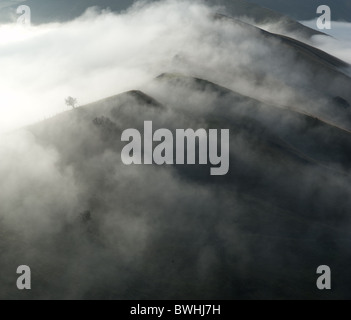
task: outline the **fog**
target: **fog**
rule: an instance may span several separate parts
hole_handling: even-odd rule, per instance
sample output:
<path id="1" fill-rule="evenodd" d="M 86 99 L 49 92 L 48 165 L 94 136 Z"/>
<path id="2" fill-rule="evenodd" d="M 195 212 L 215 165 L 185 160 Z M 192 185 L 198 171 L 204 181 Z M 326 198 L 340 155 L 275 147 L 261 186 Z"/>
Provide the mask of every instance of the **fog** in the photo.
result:
<path id="1" fill-rule="evenodd" d="M 0 26 L 0 50 L 1 86 L 0 99 L 2 103 L 0 122 L 0 130 L 5 131 L 50 117 L 66 109 L 64 99 L 69 95 L 77 97 L 81 105 L 140 86 L 164 71 L 182 72 L 203 77 L 248 95 L 257 94 L 250 84 L 226 71 L 229 66 L 236 73 L 243 68 L 251 68 L 262 74 L 270 74 L 270 79 L 264 79 L 273 83 L 273 90 L 285 75 L 293 57 L 293 53 L 283 57 L 278 48 L 256 38 L 254 32 L 212 22 L 212 15 L 217 10 L 194 2 L 171 1 L 161 4 L 153 4 L 146 7 L 138 5 L 125 14 L 101 12 L 97 9 L 89 9 L 84 16 L 68 23 L 35 26 L 28 28 L 18 27 L 15 23 Z M 293 95 L 288 89 L 283 92 L 278 87 L 275 94 L 268 94 L 266 98 L 274 96 L 280 104 Z M 300 71 L 296 70 L 296 77 L 293 81 L 301 86 Z M 187 59 L 188 64 L 184 61 L 180 62 L 182 58 Z M 273 56 L 280 59 L 274 61 Z M 178 32 L 181 27 L 183 32 Z"/>
<path id="2" fill-rule="evenodd" d="M 121 15 L 92 8 L 75 21 L 22 28 L 12 25 L 0 25 L 0 99 L 2 103 L 0 118 L 1 137 L 0 144 L 0 298 L 83 299 L 133 299 L 278 298 L 287 297 L 314 298 L 320 296 L 313 286 L 315 270 L 319 265 L 331 263 L 344 276 L 343 265 L 351 255 L 349 247 L 350 167 L 349 110 L 346 106 L 351 99 L 349 78 L 345 76 L 343 67 L 330 67 L 335 60 L 301 54 L 295 46 L 264 34 L 256 28 L 230 20 L 214 18 L 215 9 L 194 1 L 166 1 L 152 4 L 140 3 Z M 144 121 L 151 121 L 155 128 L 182 129 L 212 128 L 230 129 L 230 170 L 227 176 L 211 177 L 207 166 L 126 166 L 121 163 L 122 131 L 129 128 L 142 129 Z M 32 266 L 33 288 L 31 292 L 20 292 L 15 288 L 16 268 L 24 263 Z M 63 101 L 69 95 L 76 97 L 83 108 L 68 110 Z M 349 296 L 346 280 L 335 293 L 335 297 Z"/>
<path id="3" fill-rule="evenodd" d="M 154 5 L 143 9 L 131 9 L 130 13 L 118 15 L 113 13 L 103 12 L 93 8 L 89 9 L 84 16 L 72 22 L 61 24 L 54 24 L 28 28 L 22 28 L 13 24 L 0 26 L 1 66 L 2 73 L 1 82 L 1 100 L 3 104 L 0 127 L 3 131 L 49 117 L 65 110 L 64 98 L 70 95 L 78 97 L 80 105 L 137 87 L 161 73 L 184 44 L 194 46 L 190 40 L 195 33 L 199 34 L 203 29 L 210 12 L 209 8 L 194 4 L 170 2 L 161 6 Z M 179 34 L 178 27 L 184 28 L 184 32 Z"/>

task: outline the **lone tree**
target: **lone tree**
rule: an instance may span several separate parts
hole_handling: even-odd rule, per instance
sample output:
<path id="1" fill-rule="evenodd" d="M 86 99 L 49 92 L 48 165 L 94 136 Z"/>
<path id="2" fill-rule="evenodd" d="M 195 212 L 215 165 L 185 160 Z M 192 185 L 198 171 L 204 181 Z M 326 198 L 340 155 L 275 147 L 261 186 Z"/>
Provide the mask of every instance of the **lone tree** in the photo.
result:
<path id="1" fill-rule="evenodd" d="M 65 102 L 67 106 L 72 107 L 72 109 L 75 109 L 75 107 L 77 103 L 77 99 L 70 96 L 69 97 L 65 99 Z"/>

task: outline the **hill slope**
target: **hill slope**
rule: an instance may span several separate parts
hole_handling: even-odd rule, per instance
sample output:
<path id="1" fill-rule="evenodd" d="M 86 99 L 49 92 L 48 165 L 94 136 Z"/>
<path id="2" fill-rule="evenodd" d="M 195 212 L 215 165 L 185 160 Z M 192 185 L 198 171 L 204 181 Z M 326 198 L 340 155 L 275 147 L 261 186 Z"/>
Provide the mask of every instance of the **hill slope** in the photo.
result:
<path id="1" fill-rule="evenodd" d="M 29 128 L 36 143 L 48 150 L 54 148 L 59 156 L 57 164 L 61 172 L 72 171 L 74 184 L 79 188 L 69 215 L 65 219 L 55 218 L 55 231 L 49 234 L 41 232 L 24 245 L 12 244 L 14 249 L 21 250 L 33 245 L 39 251 L 27 257 L 30 264 L 40 274 L 38 287 L 32 290 L 31 297 L 61 298 L 65 297 L 134 299 L 155 298 L 220 298 L 224 299 L 247 298 L 315 298 L 323 296 L 310 288 L 310 274 L 322 260 L 340 267 L 351 255 L 349 248 L 350 234 L 348 224 L 350 176 L 346 173 L 350 166 L 351 134 L 308 115 L 259 102 L 204 80 L 163 73 L 145 92 L 158 88 L 158 99 L 139 91 L 127 92 L 71 111 Z M 210 177 L 208 166 L 126 166 L 121 163 L 120 155 L 123 144 L 120 140 L 121 132 L 128 128 L 138 128 L 142 133 L 143 119 L 152 120 L 154 128 L 227 128 L 231 129 L 230 174 L 224 177 Z M 85 286 L 71 292 L 59 284 L 66 281 L 80 283 L 84 279 Z M 333 297 L 349 297 L 347 280 L 333 293 Z M 78 269 L 71 269 L 71 260 L 84 262 Z M 347 276 L 345 269 L 335 267 L 339 277 Z M 42 252 L 47 252 L 49 259 L 37 259 Z M 87 280 L 86 275 L 92 269 L 94 276 Z M 52 274 L 60 274 L 59 280 L 52 279 Z M 198 100 L 207 101 L 199 107 Z M 17 290 L 9 296 L 17 297 Z M 32 184 L 32 190 L 41 187 Z M 53 211 L 60 212 L 60 206 Z M 124 277 L 116 277 L 116 272 Z"/>

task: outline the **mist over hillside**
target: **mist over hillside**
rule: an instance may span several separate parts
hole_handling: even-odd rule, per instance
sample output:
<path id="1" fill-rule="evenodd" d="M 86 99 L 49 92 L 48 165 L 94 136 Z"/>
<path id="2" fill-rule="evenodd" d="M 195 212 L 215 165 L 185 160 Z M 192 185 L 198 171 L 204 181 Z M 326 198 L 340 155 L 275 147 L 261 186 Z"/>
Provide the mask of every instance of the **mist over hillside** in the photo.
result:
<path id="1" fill-rule="evenodd" d="M 350 211 L 351 125 L 350 64 L 316 46 L 316 39 L 330 44 L 328 37 L 270 11 L 236 1 L 239 15 L 234 16 L 235 6 L 210 6 L 204 2 L 173 1 L 137 5 L 122 13 L 107 12 L 91 9 L 74 21 L 36 26 L 24 34 L 8 25 L 0 29 L 0 67 L 2 73 L 0 98 L 6 108 L 0 120 L 0 235 L 0 299 L 9 299 L 345 299 L 351 297 L 348 269 L 351 253 Z M 167 127 L 173 134 L 178 129 L 230 129 L 230 170 L 226 176 L 210 176 L 209 165 L 124 165 L 120 154 L 126 143 L 120 140 L 123 131 L 132 127 L 143 133 L 144 121 L 152 121 L 154 130 Z M 332 268 L 335 288 L 327 293 L 316 289 L 316 268 L 326 264 Z M 32 291 L 20 291 L 15 287 L 18 265 L 29 265 L 32 271 Z M 69 95 L 78 97 L 79 107 L 64 111 L 64 98 Z M 13 32 L 17 39 L 1 37 L 5 32 Z"/>

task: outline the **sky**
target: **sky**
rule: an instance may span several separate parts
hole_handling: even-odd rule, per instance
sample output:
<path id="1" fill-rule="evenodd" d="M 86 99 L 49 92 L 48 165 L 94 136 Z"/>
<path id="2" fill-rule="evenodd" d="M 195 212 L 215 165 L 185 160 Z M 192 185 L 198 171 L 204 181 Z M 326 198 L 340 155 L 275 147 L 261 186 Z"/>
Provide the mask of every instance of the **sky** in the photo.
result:
<path id="1" fill-rule="evenodd" d="M 327 38 L 319 36 L 315 36 L 314 39 L 316 46 L 317 46 L 325 51 L 330 53 L 347 62 L 351 64 L 351 23 L 345 22 L 332 21 L 331 28 L 330 30 L 321 30 L 325 33 L 333 37 L 331 38 Z M 316 20 L 310 21 L 302 21 L 303 24 L 311 28 L 318 30 L 316 26 Z"/>

